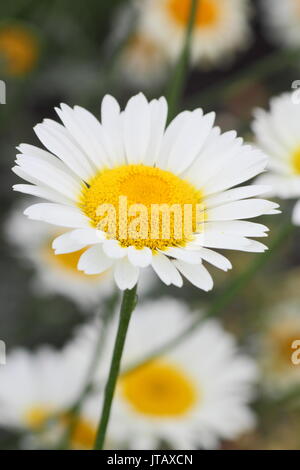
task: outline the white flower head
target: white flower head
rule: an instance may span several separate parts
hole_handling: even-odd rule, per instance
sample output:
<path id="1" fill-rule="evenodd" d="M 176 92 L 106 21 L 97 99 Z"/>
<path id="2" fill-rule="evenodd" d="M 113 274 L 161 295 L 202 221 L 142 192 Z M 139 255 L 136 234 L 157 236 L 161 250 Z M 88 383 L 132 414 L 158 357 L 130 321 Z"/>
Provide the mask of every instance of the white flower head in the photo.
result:
<path id="1" fill-rule="evenodd" d="M 113 405 L 108 434 L 109 439 L 119 448 L 144 449 L 157 449 L 162 443 L 176 449 L 211 448 L 218 447 L 220 439 L 234 439 L 243 432 L 248 431 L 255 423 L 254 417 L 248 405 L 253 396 L 256 373 L 256 366 L 252 360 L 238 352 L 233 336 L 225 332 L 217 320 L 207 320 L 190 335 L 187 340 L 165 353 L 131 371 L 121 373 L 118 382 Z M 173 338 L 192 321 L 190 313 L 182 303 L 167 298 L 147 304 L 137 309 L 131 323 L 122 362 L 123 371 L 146 355 L 160 347 Z M 106 350 L 103 354 L 97 377 L 106 377 L 111 349 L 111 343 L 115 334 L 116 324 L 109 330 Z M 100 407 L 99 395 L 91 399 L 90 408 L 94 402 L 94 412 L 99 415 Z"/>
<path id="2" fill-rule="evenodd" d="M 286 0 L 282 1 L 272 0 L 261 0 L 262 16 L 269 29 L 269 33 L 270 37 L 274 42 L 283 44 L 289 47 L 300 47 L 300 0 Z"/>
<path id="3" fill-rule="evenodd" d="M 270 194 L 284 199 L 293 198 L 300 199 L 300 104 L 297 104 L 292 93 L 285 93 L 277 97 L 271 99 L 269 112 L 258 108 L 255 114 L 255 118 L 252 126 L 255 136 L 257 145 L 265 152 L 269 155 L 269 172 L 256 180 L 257 184 L 264 184 L 268 185 L 272 188 Z M 294 224 L 300 224 L 300 203 L 298 202 L 294 208 L 293 217 Z"/>
<path id="4" fill-rule="evenodd" d="M 123 112 L 113 97 L 106 95 L 102 102 L 100 122 L 86 110 L 78 106 L 71 108 L 64 104 L 56 110 L 64 125 L 47 118 L 35 127 L 35 132 L 48 151 L 26 144 L 21 144 L 13 172 L 32 184 L 15 185 L 13 189 L 52 201 L 33 205 L 24 212 L 31 219 L 44 221 L 70 230 L 56 238 L 52 244 L 57 255 L 85 249 L 78 262 L 78 269 L 90 275 L 100 274 L 113 267 L 115 281 L 121 290 L 132 288 L 138 280 L 141 269 L 150 265 L 164 284 L 182 287 L 182 275 L 197 287 L 207 291 L 213 287 L 213 281 L 202 261 L 206 261 L 226 271 L 232 266 L 227 258 L 211 249 L 216 248 L 258 252 L 267 249 L 264 245 L 247 237 L 264 237 L 268 229 L 262 225 L 242 219 L 277 213 L 278 205 L 256 197 L 268 188 L 255 185 L 232 188 L 252 178 L 264 170 L 268 160 L 262 152 L 244 144 L 233 131 L 222 134 L 219 128 L 213 126 L 215 113 L 204 115 L 201 109 L 181 112 L 166 128 L 167 104 L 164 98 L 148 102 L 143 94 L 138 94 L 129 100 Z"/>
<path id="5" fill-rule="evenodd" d="M 193 31 L 193 37 L 191 49 L 191 59 L 193 63 L 210 65 L 219 62 L 227 62 L 231 55 L 248 44 L 250 36 L 249 20 L 250 12 L 250 3 L 246 0 L 201 0 L 197 9 Z M 162 48 L 171 60 L 176 60 L 180 54 L 187 26 L 191 4 L 191 0 L 146 0 L 139 3 L 141 15 L 140 19 L 141 27 L 145 32 L 160 42 Z"/>
<path id="6" fill-rule="evenodd" d="M 150 90 L 159 87 L 166 79 L 170 68 L 169 61 L 167 56 L 161 47 L 159 41 L 157 41 L 150 35 L 148 35 L 139 27 L 130 37 L 127 41 L 120 56 L 118 64 L 121 79 L 125 80 L 128 86 L 137 89 L 146 88 Z"/>
<path id="7" fill-rule="evenodd" d="M 65 433 L 71 417 L 70 408 L 78 398 L 84 384 L 86 373 L 93 351 L 91 345 L 85 342 L 83 351 L 83 342 L 76 341 L 70 343 L 61 351 L 56 351 L 49 347 L 44 347 L 32 353 L 22 349 L 15 350 L 8 355 L 6 367 L 0 367 L 0 422 L 2 426 L 12 429 L 27 431 L 31 437 L 23 440 L 22 446 L 45 447 L 57 446 Z M 97 423 L 89 411 L 83 407 L 81 415 L 71 440 L 72 448 L 91 448 L 94 441 Z"/>

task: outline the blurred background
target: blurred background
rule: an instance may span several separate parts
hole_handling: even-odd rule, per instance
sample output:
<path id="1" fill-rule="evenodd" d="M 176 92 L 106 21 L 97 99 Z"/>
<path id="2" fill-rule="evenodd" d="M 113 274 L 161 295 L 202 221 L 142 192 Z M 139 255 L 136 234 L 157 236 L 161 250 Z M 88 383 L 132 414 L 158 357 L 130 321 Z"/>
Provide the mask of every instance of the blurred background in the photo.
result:
<path id="1" fill-rule="evenodd" d="M 86 107 L 98 117 L 100 112 L 100 102 L 105 93 L 112 93 L 123 105 L 134 92 L 142 91 L 150 98 L 165 94 L 172 77 L 176 51 L 168 51 L 159 34 L 151 36 L 151 28 L 139 18 L 143 9 L 143 0 L 132 2 L 128 0 L 53 0 L 15 0 L 11 2 L 2 2 L 0 16 L 0 79 L 6 83 L 6 104 L 0 104 L 1 245 L 0 284 L 1 299 L 0 338 L 5 341 L 8 353 L 20 346 L 33 350 L 45 343 L 59 349 L 69 340 L 76 327 L 82 324 L 94 315 L 98 297 L 91 286 L 85 286 L 87 300 L 95 299 L 95 303 L 76 298 L 76 293 L 83 280 L 76 280 L 75 289 L 67 279 L 67 270 L 74 268 L 75 260 L 70 258 L 52 262 L 43 248 L 57 233 L 45 233 L 33 222 L 34 229 L 27 227 L 17 216 L 26 198 L 10 189 L 18 178 L 11 172 L 18 144 L 24 142 L 39 145 L 32 127 L 44 118 L 56 118 L 54 107 L 62 102 Z M 290 318 L 288 335 L 300 338 L 300 234 L 296 230 L 269 263 L 222 314 L 224 326 L 237 337 L 243 348 L 257 360 L 262 372 L 259 395 L 254 406 L 258 416 L 258 427 L 235 442 L 223 442 L 223 448 L 238 449 L 300 449 L 300 364 L 291 384 L 274 395 L 272 380 L 287 384 L 290 365 L 284 346 L 290 344 L 273 332 L 282 329 L 281 323 Z M 300 40 L 289 41 L 272 16 L 266 5 L 273 2 L 254 1 L 247 2 L 243 41 L 240 32 L 235 42 L 218 33 L 229 46 L 215 55 L 196 53 L 191 63 L 184 92 L 180 104 L 180 109 L 202 107 L 206 111 L 217 111 L 217 123 L 224 130 L 236 129 L 245 139 L 252 141 L 251 124 L 253 109 L 257 107 L 267 108 L 270 97 L 291 89 L 292 82 L 300 78 Z M 183 289 L 171 289 L 153 281 L 143 295 L 150 298 L 168 294 L 182 299 L 193 308 L 204 308 L 252 258 L 253 254 L 229 253 L 235 269 L 225 274 L 213 269 L 216 288 L 209 295 L 187 284 Z M 3 428 L 0 432 L 0 449 L 19 448 L 19 435 Z M 282 368 L 272 365 L 274 350 L 283 351 Z M 65 287 L 56 290 L 53 281 L 60 270 Z M 101 290 L 103 303 L 111 288 L 107 282 Z M 232 39 L 236 33 L 235 26 L 229 23 L 228 36 Z M 279 221 L 267 219 L 271 230 Z M 289 211 L 289 203 L 284 202 L 284 208 Z M 300 12 L 298 26 L 300 31 Z"/>

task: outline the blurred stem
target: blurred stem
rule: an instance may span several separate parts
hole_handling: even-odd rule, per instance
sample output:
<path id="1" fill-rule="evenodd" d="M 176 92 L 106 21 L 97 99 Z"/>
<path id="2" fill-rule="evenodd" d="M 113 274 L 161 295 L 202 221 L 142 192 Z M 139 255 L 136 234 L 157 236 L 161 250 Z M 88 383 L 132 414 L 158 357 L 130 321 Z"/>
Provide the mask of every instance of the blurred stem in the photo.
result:
<path id="1" fill-rule="evenodd" d="M 82 389 L 77 399 L 71 407 L 68 413 L 70 416 L 70 421 L 67 429 L 58 447 L 60 449 L 69 449 L 73 434 L 76 428 L 84 401 L 92 389 L 93 383 L 93 379 L 106 338 L 107 328 L 110 320 L 113 314 L 119 297 L 117 291 L 106 301 L 104 309 L 101 315 L 100 331 L 98 337 L 89 367 L 88 368 Z"/>
<path id="2" fill-rule="evenodd" d="M 131 315 L 136 305 L 137 297 L 136 298 L 137 285 L 132 289 L 124 291 L 120 313 L 119 324 L 114 347 L 111 363 L 109 374 L 105 390 L 104 399 L 101 416 L 99 422 L 97 434 L 94 449 L 99 450 L 103 449 L 107 428 L 109 420 L 112 403 L 120 368 L 120 364 Z"/>
<path id="3" fill-rule="evenodd" d="M 190 47 L 192 38 L 193 30 L 198 4 L 202 0 L 192 0 L 191 5 L 189 17 L 187 25 L 185 38 L 183 47 L 172 77 L 170 83 L 169 88 L 167 94 L 167 99 L 169 107 L 169 111 L 168 120 L 172 120 L 176 112 L 180 99 L 181 99 L 186 79 L 186 72 L 188 68 L 189 63 L 190 51 Z"/>
<path id="4" fill-rule="evenodd" d="M 128 367 L 124 372 L 130 371 L 145 363 L 158 357 L 179 344 L 183 341 L 199 327 L 202 323 L 204 318 L 206 318 L 219 315 L 230 303 L 237 294 L 253 279 L 255 275 L 266 263 L 291 233 L 293 229 L 293 226 L 289 217 L 288 221 L 282 224 L 278 232 L 270 244 L 269 250 L 261 254 L 257 255 L 244 271 L 233 279 L 225 289 L 221 295 L 217 297 L 211 305 L 204 317 L 200 315 L 198 318 L 176 336 L 164 345 L 143 358 L 143 359 Z"/>
<path id="5" fill-rule="evenodd" d="M 258 80 L 265 78 L 271 75 L 286 66 L 291 65 L 297 60 L 300 60 L 300 49 L 280 49 L 256 61 L 251 65 L 243 69 L 235 74 L 230 76 L 224 80 L 216 83 L 200 92 L 193 95 L 187 101 L 187 106 L 193 108 L 198 105 L 205 106 L 215 106 L 219 100 L 228 99 L 240 91 L 247 86 Z"/>

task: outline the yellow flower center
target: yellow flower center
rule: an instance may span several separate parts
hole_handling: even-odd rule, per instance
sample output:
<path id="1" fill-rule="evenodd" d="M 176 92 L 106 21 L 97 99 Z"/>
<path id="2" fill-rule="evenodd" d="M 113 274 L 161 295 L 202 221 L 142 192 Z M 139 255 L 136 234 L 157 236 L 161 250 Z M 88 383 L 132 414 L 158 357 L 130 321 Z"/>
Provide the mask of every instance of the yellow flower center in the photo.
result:
<path id="1" fill-rule="evenodd" d="M 31 32 L 23 28 L 10 26 L 8 27 L 3 27 L 0 31 L 0 63 L 4 63 L 5 71 L 8 75 L 17 76 L 25 74 L 33 68 L 37 59 L 38 51 L 37 40 Z"/>
<path id="2" fill-rule="evenodd" d="M 191 238 L 202 218 L 201 202 L 202 198 L 201 192 L 187 182 L 168 171 L 139 164 L 132 164 L 104 170 L 97 175 L 83 188 L 80 200 L 80 207 L 90 219 L 93 226 L 105 231 L 109 238 L 117 239 L 123 247 L 134 246 L 138 248 L 148 247 L 153 250 L 162 249 L 174 246 L 184 246 Z"/>
<path id="3" fill-rule="evenodd" d="M 293 152 L 292 157 L 292 163 L 293 169 L 296 174 L 300 174 L 300 148 Z"/>
<path id="4" fill-rule="evenodd" d="M 185 414 L 189 412 L 199 398 L 199 393 L 190 377 L 179 367 L 160 360 L 156 360 L 142 366 L 122 376 L 119 381 L 119 388 L 120 392 L 126 400 L 137 412 L 154 417 L 177 417 Z"/>
<path id="5" fill-rule="evenodd" d="M 197 8 L 195 19 L 195 28 L 204 28 L 209 27 L 213 25 L 217 22 L 219 15 L 219 9 L 218 0 L 201 0 Z M 177 23 L 182 26 L 188 22 L 192 1 L 190 0 L 167 0 L 167 6 L 169 11 Z"/>
<path id="6" fill-rule="evenodd" d="M 47 429 L 48 422 L 53 418 L 53 422 L 58 425 L 58 438 L 59 440 L 60 430 L 64 432 L 67 426 L 70 425 L 71 416 L 68 414 L 64 414 L 56 416 L 50 406 L 36 405 L 27 410 L 24 416 L 24 421 L 29 428 L 35 432 L 40 432 Z M 92 449 L 95 440 L 96 430 L 94 426 L 87 420 L 83 418 L 78 418 L 77 423 L 73 431 L 71 439 L 71 447 L 75 449 Z"/>

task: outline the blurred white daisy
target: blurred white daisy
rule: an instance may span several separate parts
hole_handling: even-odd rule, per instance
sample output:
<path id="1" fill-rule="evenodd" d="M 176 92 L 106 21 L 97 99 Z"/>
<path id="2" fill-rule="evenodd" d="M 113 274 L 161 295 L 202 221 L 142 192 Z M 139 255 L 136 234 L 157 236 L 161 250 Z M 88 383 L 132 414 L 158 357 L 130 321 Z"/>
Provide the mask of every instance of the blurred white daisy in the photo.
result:
<path id="1" fill-rule="evenodd" d="M 273 394 L 292 386 L 300 384 L 300 367 L 298 362 L 300 355 L 297 351 L 300 346 L 300 327 L 299 304 L 298 300 L 284 302 L 277 305 L 270 311 L 265 325 L 260 334 L 259 349 L 259 359 L 262 369 L 262 385 L 266 388 Z M 296 357 L 297 363 L 293 362 L 293 353 Z M 299 343 L 294 344 L 295 340 Z"/>
<path id="2" fill-rule="evenodd" d="M 256 110 L 255 115 L 255 119 L 252 126 L 258 146 L 269 155 L 269 172 L 259 177 L 256 181 L 257 184 L 268 184 L 272 189 L 268 194 L 280 197 L 284 199 L 293 198 L 300 199 L 300 104 L 296 104 L 291 93 L 286 93 L 271 99 L 269 112 L 261 109 Z M 293 222 L 300 225 L 300 202 L 297 202 L 293 212 Z"/>
<path id="3" fill-rule="evenodd" d="M 169 70 L 169 60 L 161 47 L 159 42 L 154 40 L 152 36 L 147 34 L 141 30 L 136 30 L 129 38 L 124 46 L 119 59 L 119 69 L 121 79 L 125 80 L 127 84 L 133 88 L 138 89 L 143 88 L 152 89 L 162 85 L 166 78 Z"/>
<path id="4" fill-rule="evenodd" d="M 286 0 L 282 1 L 274 0 L 261 0 L 262 12 L 263 12 L 262 17 L 269 28 L 270 37 L 274 41 L 290 47 L 300 47 L 300 0 Z"/>
<path id="5" fill-rule="evenodd" d="M 253 395 L 253 389 L 256 378 L 256 366 L 251 359 L 239 353 L 233 336 L 225 332 L 216 320 L 207 320 L 185 341 L 163 355 L 129 372 L 121 374 L 117 385 L 108 432 L 109 439 L 122 448 L 158 449 L 162 444 L 175 449 L 216 448 L 222 439 L 233 439 L 253 426 L 255 421 L 248 405 Z M 190 313 L 184 304 L 171 299 L 163 299 L 158 301 L 146 304 L 135 312 L 126 342 L 122 365 L 124 371 L 131 364 L 163 345 L 181 331 L 191 320 Z M 97 377 L 106 376 L 115 328 L 114 324 L 107 336 L 109 345 L 102 356 L 101 365 Z M 92 400 L 99 413 L 100 404 L 99 397 L 95 396 Z"/>
<path id="6" fill-rule="evenodd" d="M 250 32 L 249 24 L 250 8 L 249 0 L 200 0 L 197 9 L 193 32 L 193 39 L 191 49 L 191 59 L 193 63 L 204 64 L 227 61 L 233 53 L 242 48 L 249 42 Z M 142 29 L 160 42 L 161 46 L 171 59 L 176 60 L 181 52 L 191 6 L 191 0 L 145 0 L 139 3 L 141 14 L 140 21 Z"/>
<path id="7" fill-rule="evenodd" d="M 67 346 L 61 351 L 57 351 L 44 347 L 34 353 L 19 349 L 8 355 L 6 367 L 0 367 L 0 424 L 7 428 L 28 432 L 28 437 L 23 439 L 22 445 L 26 447 L 30 446 L 46 448 L 58 445 L 66 430 L 71 418 L 70 408 L 78 398 L 84 383 L 86 371 L 90 360 L 92 350 L 90 346 L 86 344 L 84 354 L 77 341 Z M 92 448 L 97 424 L 94 420 L 94 416 L 83 407 L 81 415 L 71 439 L 72 448 L 81 449 Z"/>
<path id="8" fill-rule="evenodd" d="M 121 290 L 132 288 L 138 280 L 140 268 L 151 266 L 163 282 L 181 287 L 183 282 L 180 273 L 196 286 L 209 291 L 213 285 L 213 280 L 201 261 L 204 260 L 226 271 L 232 266 L 227 259 L 209 248 L 219 248 L 258 252 L 267 249 L 264 245 L 247 237 L 265 237 L 267 228 L 260 224 L 239 220 L 277 212 L 278 205 L 255 197 L 267 189 L 261 186 L 246 186 L 230 189 L 263 172 L 267 162 L 266 155 L 237 139 L 234 131 L 221 134 L 220 128 L 213 128 L 215 113 L 204 115 L 201 109 L 181 112 L 166 128 L 167 104 L 164 98 L 148 102 L 142 93 L 130 99 L 123 112 L 113 97 L 107 95 L 102 102 L 102 124 L 86 110 L 78 106 L 73 109 L 64 104 L 56 110 L 64 126 L 48 118 L 35 127 L 35 132 L 48 151 L 26 144 L 20 144 L 14 172 L 32 184 L 15 185 L 13 189 L 47 199 L 52 202 L 35 204 L 24 211 L 30 219 L 39 220 L 71 229 L 54 240 L 53 244 L 56 254 L 74 252 L 87 248 L 79 259 L 78 268 L 90 275 L 103 273 L 113 266 L 115 282 Z M 167 222 L 152 215 L 152 208 L 162 207 L 174 210 Z M 107 215 L 102 213 L 103 209 L 116 217 L 112 228 Z M 185 208 L 189 209 L 186 219 Z"/>
<path id="9" fill-rule="evenodd" d="M 70 253 L 55 255 L 52 246 L 53 240 L 60 234 L 64 232 L 51 225 L 46 224 L 38 221 L 33 222 L 27 219 L 21 212 L 26 208 L 18 206 L 14 209 L 7 220 L 5 226 L 5 232 L 8 242 L 16 247 L 17 251 L 17 256 L 22 260 L 28 261 L 34 267 L 35 273 L 32 284 L 34 293 L 41 295 L 58 294 L 67 297 L 76 303 L 80 308 L 89 309 L 95 308 L 99 304 L 100 300 L 107 298 L 113 294 L 115 287 L 111 270 L 107 270 L 101 274 L 90 276 L 84 274 L 77 269 L 78 261 L 83 251 L 81 250 Z"/>

